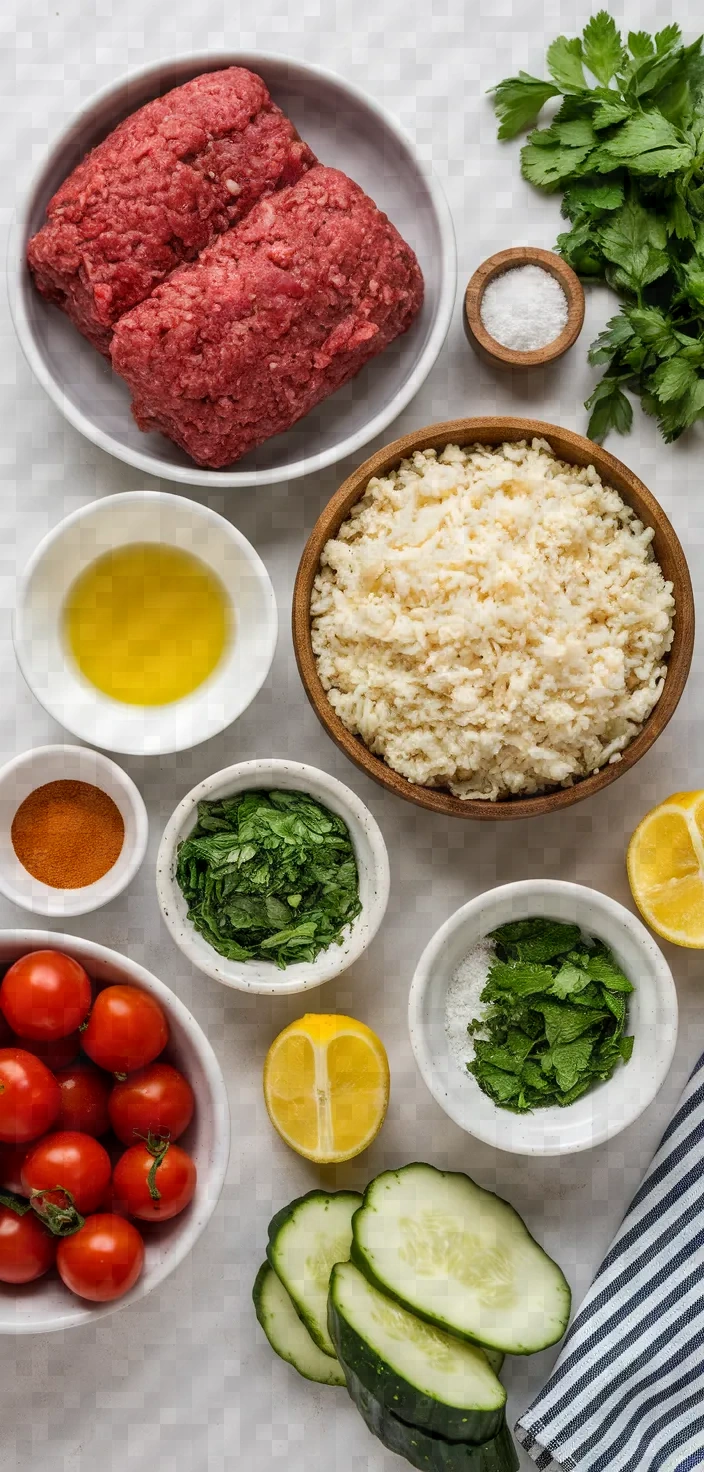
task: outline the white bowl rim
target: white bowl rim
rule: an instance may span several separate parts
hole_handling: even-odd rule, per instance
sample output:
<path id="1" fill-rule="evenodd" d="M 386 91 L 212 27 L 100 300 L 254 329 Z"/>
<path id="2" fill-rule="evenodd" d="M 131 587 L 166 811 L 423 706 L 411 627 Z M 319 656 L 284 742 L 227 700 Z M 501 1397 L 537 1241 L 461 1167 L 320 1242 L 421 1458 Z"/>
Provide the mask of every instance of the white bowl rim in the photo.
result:
<path id="1" fill-rule="evenodd" d="M 393 115 L 364 90 L 331 69 L 274 52 L 236 52 L 202 51 L 172 55 L 128 71 L 90 96 L 72 116 L 41 159 L 13 219 L 9 235 L 7 277 L 11 314 L 20 345 L 30 369 L 62 415 L 87 439 L 112 456 L 144 472 L 179 483 L 211 487 L 238 488 L 274 484 L 312 474 L 358 451 L 390 425 L 414 398 L 436 362 L 452 322 L 457 288 L 457 252 L 454 225 L 445 194 L 431 166 L 421 157 L 418 148 Z M 216 70 L 219 66 L 240 65 L 256 72 L 257 65 L 286 64 L 292 72 L 312 74 L 347 93 L 354 101 L 370 110 L 410 153 L 429 191 L 442 243 L 441 289 L 434 323 L 427 343 L 405 384 L 389 405 L 353 434 L 326 451 L 269 470 L 219 471 L 173 465 L 153 454 L 120 444 L 66 399 L 35 345 L 23 300 L 24 251 L 19 249 L 28 204 L 52 155 L 91 112 L 127 83 L 134 83 L 173 66 L 192 63 Z"/>
<path id="2" fill-rule="evenodd" d="M 408 1025 L 412 1050 L 423 1081 L 438 1105 L 465 1132 L 494 1148 L 513 1154 L 536 1157 L 578 1153 L 604 1143 L 632 1125 L 653 1101 L 665 1081 L 674 1057 L 677 1040 L 678 1002 L 674 978 L 664 955 L 642 921 L 617 901 L 602 892 L 575 882 L 552 879 L 536 878 L 511 882 L 484 891 L 456 910 L 433 935 L 419 958 L 411 984 L 408 1005 Z M 528 895 L 532 892 L 537 899 L 557 895 L 580 897 L 607 913 L 625 929 L 649 956 L 662 1002 L 671 1019 L 672 1031 L 670 1040 L 659 1055 L 650 1096 L 644 1100 L 641 1096 L 615 1120 L 592 1132 L 583 1143 L 562 1148 L 514 1146 L 504 1141 L 499 1145 L 494 1135 L 477 1126 L 470 1127 L 435 1086 L 435 1075 L 421 1015 L 422 1002 L 432 970 L 448 938 L 470 917 L 480 912 L 489 897 L 519 895 Z"/>
<path id="3" fill-rule="evenodd" d="M 51 546 L 73 525 L 92 514 L 122 505 L 134 507 L 139 498 L 156 503 L 168 502 L 179 508 L 188 507 L 194 509 L 204 520 L 225 528 L 228 536 L 240 549 L 258 580 L 267 609 L 270 647 L 248 704 L 235 716 L 228 717 L 222 725 L 184 747 L 181 743 L 177 747 L 163 746 L 158 753 L 150 751 L 149 756 L 169 755 L 185 749 L 189 750 L 224 731 L 242 716 L 256 698 L 269 675 L 276 651 L 279 630 L 278 611 L 275 590 L 263 559 L 237 526 L 211 507 L 174 492 L 148 488 L 141 488 L 96 499 L 70 513 L 47 532 L 35 548 L 17 581 L 11 628 L 15 656 L 22 675 L 32 695 L 49 715 L 67 730 L 63 717 L 46 705 L 37 692 L 30 674 L 31 667 L 24 657 L 24 638 L 22 630 L 22 615 L 30 581 Z M 143 755 L 138 747 L 123 748 L 109 747 L 119 755 Z M 82 740 L 81 733 L 71 732 Z"/>
<path id="4" fill-rule="evenodd" d="M 48 1316 L 44 1323 L 33 1323 L 0 1330 L 0 1334 L 13 1336 L 52 1332 L 77 1326 L 84 1327 L 145 1297 L 174 1271 L 188 1255 L 208 1223 L 218 1203 L 225 1180 L 230 1154 L 230 1113 L 226 1085 L 217 1057 L 203 1029 L 179 997 L 147 968 L 116 950 L 86 938 L 62 932 L 16 928 L 0 929 L 0 941 L 34 949 L 69 947 L 82 951 L 86 960 L 97 960 L 128 968 L 130 984 L 140 985 L 159 998 L 167 1012 L 175 1015 L 199 1054 L 207 1072 L 213 1107 L 213 1150 L 211 1163 L 209 1196 L 197 1223 L 186 1222 L 182 1235 L 175 1241 L 166 1260 L 155 1269 L 147 1287 L 143 1276 L 122 1298 L 101 1304 L 91 1304 L 89 1319 L 84 1308 Z"/>
<path id="5" fill-rule="evenodd" d="M 21 897 L 14 887 L 8 885 L 0 865 L 0 892 L 11 901 L 31 913 L 55 919 L 68 919 L 93 912 L 109 903 L 123 892 L 136 876 L 145 857 L 149 834 L 147 809 L 141 794 L 134 781 L 123 768 L 104 753 L 87 745 L 81 746 L 70 743 L 51 743 L 19 753 L 0 768 L 0 787 L 15 773 L 58 753 L 71 754 L 89 752 L 99 768 L 110 769 L 129 800 L 136 823 L 136 839 L 129 865 L 119 880 L 110 880 L 110 871 L 95 883 L 100 886 L 100 892 L 91 884 L 92 898 L 81 903 L 81 908 L 72 908 L 68 915 L 61 909 L 48 908 L 48 904 L 37 896 L 33 900 Z M 56 890 L 57 895 L 79 895 L 79 890 Z"/>
<path id="6" fill-rule="evenodd" d="M 223 985 L 251 994 L 281 996 L 296 994 L 315 988 L 345 971 L 364 953 L 378 932 L 387 908 L 390 889 L 390 867 L 385 840 L 376 819 L 358 795 L 338 779 L 318 767 L 282 758 L 259 758 L 231 765 L 213 774 L 192 788 L 179 803 L 166 825 L 159 847 L 156 864 L 156 889 L 163 920 L 177 946 L 193 965 Z M 365 914 L 366 928 L 343 955 L 333 955 L 342 948 L 331 946 L 314 963 L 298 963 L 313 973 L 307 978 L 288 978 L 272 964 L 272 973 L 282 978 L 270 981 L 247 980 L 246 971 L 239 980 L 221 975 L 218 964 L 227 961 L 213 950 L 213 961 L 190 944 L 192 927 L 175 918 L 171 901 L 176 889 L 175 881 L 171 876 L 171 862 L 181 826 L 186 819 L 216 786 L 231 780 L 251 777 L 253 785 L 261 786 L 263 779 L 275 781 L 276 776 L 294 776 L 304 791 L 312 776 L 319 787 L 338 798 L 363 828 L 372 856 L 376 888 L 373 902 Z M 351 927 L 350 942 L 354 936 L 360 915 Z"/>

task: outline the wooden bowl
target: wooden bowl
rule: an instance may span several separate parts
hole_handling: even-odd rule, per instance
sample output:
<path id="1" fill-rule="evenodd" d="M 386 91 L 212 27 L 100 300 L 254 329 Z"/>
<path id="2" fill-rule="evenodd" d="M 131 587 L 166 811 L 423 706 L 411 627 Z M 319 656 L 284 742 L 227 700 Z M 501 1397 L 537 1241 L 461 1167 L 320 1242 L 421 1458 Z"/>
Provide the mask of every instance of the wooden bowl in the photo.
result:
<path id="1" fill-rule="evenodd" d="M 585 310 L 584 292 L 578 277 L 558 254 L 535 247 L 515 247 L 493 254 L 475 271 L 466 289 L 464 304 L 464 324 L 467 337 L 475 352 L 485 361 L 496 366 L 524 369 L 544 366 L 558 359 L 574 344 L 583 326 Z M 489 283 L 508 270 L 527 265 L 536 265 L 546 270 L 558 281 L 566 296 L 568 308 L 568 319 L 565 328 L 554 340 L 533 351 L 518 351 L 502 345 L 487 332 L 481 317 L 482 298 Z"/>
<path id="2" fill-rule="evenodd" d="M 651 493 L 624 464 L 597 445 L 572 431 L 529 418 L 464 418 L 428 426 L 396 440 L 363 463 L 335 493 L 319 517 L 305 547 L 298 570 L 293 597 L 292 626 L 295 655 L 306 693 L 319 719 L 339 748 L 364 772 L 392 792 L 410 802 L 447 815 L 475 819 L 514 819 L 547 814 L 572 805 L 599 791 L 629 770 L 655 742 L 675 711 L 686 682 L 692 658 L 694 635 L 694 600 L 689 572 L 682 547 L 668 518 Z M 312 588 L 325 543 L 336 535 L 354 503 L 362 497 L 372 476 L 383 476 L 416 450 L 430 448 L 441 449 L 448 443 L 493 445 L 537 437 L 545 439 L 559 458 L 581 467 L 593 464 L 604 481 L 616 488 L 646 526 L 654 528 L 653 551 L 666 579 L 673 583 L 675 603 L 675 632 L 663 692 L 653 712 L 618 761 L 569 786 L 530 796 L 497 800 L 463 800 L 445 791 L 412 783 L 371 752 L 361 739 L 350 733 L 334 711 L 318 675 L 311 639 L 310 606 Z"/>

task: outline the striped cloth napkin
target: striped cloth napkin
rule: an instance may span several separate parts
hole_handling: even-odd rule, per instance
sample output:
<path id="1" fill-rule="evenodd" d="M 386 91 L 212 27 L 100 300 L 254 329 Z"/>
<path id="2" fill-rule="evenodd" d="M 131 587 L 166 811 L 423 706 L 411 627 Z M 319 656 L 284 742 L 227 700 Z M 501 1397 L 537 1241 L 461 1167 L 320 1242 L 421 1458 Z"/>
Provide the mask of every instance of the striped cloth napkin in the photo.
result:
<path id="1" fill-rule="evenodd" d="M 542 1472 L 679 1472 L 704 1467 L 704 1055 L 691 1076 L 680 1103 L 630 1209 L 572 1325 L 550 1381 L 516 1425 L 516 1435 Z"/>

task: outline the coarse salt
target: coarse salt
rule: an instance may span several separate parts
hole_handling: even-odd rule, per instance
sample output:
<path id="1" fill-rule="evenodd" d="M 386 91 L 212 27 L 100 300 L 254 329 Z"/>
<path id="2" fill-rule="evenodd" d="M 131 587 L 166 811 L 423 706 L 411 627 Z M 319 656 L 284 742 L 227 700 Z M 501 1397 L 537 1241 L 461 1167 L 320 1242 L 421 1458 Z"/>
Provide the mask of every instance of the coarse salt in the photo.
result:
<path id="1" fill-rule="evenodd" d="M 568 305 L 566 296 L 559 282 L 547 271 L 539 266 L 529 264 L 507 270 L 494 278 L 487 286 L 482 296 L 480 312 L 482 322 L 486 330 L 499 344 L 512 350 L 526 352 L 534 351 L 551 343 L 562 333 L 568 321 Z"/>
<path id="2" fill-rule="evenodd" d="M 481 1017 L 485 1006 L 479 1001 L 487 979 L 489 968 L 495 952 L 494 943 L 488 938 L 482 940 L 465 956 L 454 973 L 447 990 L 445 1005 L 445 1030 L 451 1055 L 464 1075 L 467 1071 L 466 1066 L 474 1054 L 474 1042 L 467 1030 L 469 1024 Z"/>

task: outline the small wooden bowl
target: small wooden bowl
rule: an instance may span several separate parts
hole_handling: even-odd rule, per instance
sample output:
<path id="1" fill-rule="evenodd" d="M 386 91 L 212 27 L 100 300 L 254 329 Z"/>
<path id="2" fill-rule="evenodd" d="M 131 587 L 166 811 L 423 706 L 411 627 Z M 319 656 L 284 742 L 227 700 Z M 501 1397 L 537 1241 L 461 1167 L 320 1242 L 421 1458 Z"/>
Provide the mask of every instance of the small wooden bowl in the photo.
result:
<path id="1" fill-rule="evenodd" d="M 584 292 L 578 277 L 558 254 L 535 247 L 515 247 L 493 254 L 474 273 L 466 289 L 464 304 L 464 323 L 466 336 L 474 350 L 485 361 L 496 366 L 524 369 L 544 366 L 560 358 L 574 344 L 583 326 L 585 310 Z M 565 328 L 553 341 L 533 351 L 519 351 L 503 346 L 486 331 L 481 316 L 481 305 L 485 289 L 491 281 L 508 270 L 526 265 L 536 265 L 546 270 L 558 281 L 566 296 L 568 309 L 568 319 Z"/>
<path id="2" fill-rule="evenodd" d="M 292 614 L 293 643 L 298 667 L 308 697 L 322 725 L 341 750 L 369 776 L 403 799 L 442 814 L 474 819 L 514 819 L 548 814 L 572 805 L 608 786 L 632 767 L 654 743 L 674 713 L 686 683 L 692 657 L 694 638 L 694 600 L 688 567 L 681 544 L 667 516 L 649 490 L 624 464 L 588 439 L 565 429 L 530 418 L 464 418 L 423 428 L 393 442 L 363 463 L 339 488 L 318 518 L 301 557 L 294 590 Z M 446 790 L 416 785 L 397 773 L 346 728 L 333 709 L 319 677 L 311 640 L 310 607 L 312 588 L 324 546 L 335 535 L 373 476 L 383 476 L 418 449 L 443 449 L 447 443 L 493 445 L 536 437 L 545 438 L 558 458 L 581 467 L 593 464 L 604 481 L 616 488 L 646 526 L 654 528 L 653 551 L 666 579 L 673 583 L 675 603 L 675 631 L 663 693 L 648 720 L 618 761 L 566 788 L 559 788 L 533 796 L 496 800 L 461 800 Z"/>

